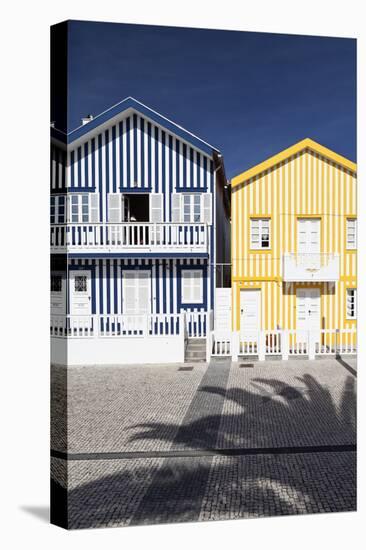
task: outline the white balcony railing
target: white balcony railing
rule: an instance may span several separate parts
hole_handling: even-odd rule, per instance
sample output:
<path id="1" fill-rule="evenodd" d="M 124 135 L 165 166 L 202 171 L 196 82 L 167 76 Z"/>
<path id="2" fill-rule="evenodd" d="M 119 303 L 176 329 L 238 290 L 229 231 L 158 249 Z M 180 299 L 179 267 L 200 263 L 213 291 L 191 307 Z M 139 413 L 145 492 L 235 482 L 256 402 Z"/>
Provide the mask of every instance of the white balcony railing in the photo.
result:
<path id="1" fill-rule="evenodd" d="M 102 223 L 69 224 L 52 225 L 50 233 L 51 243 L 51 251 L 55 253 L 62 253 L 76 251 L 111 252 L 135 251 L 144 252 L 208 252 L 209 233 L 207 224 L 159 223 L 120 223 L 116 224 Z"/>
<path id="2" fill-rule="evenodd" d="M 283 257 L 283 279 L 285 282 L 308 281 L 313 281 L 334 282 L 339 280 L 339 272 L 340 258 L 339 254 L 323 253 L 314 254 L 310 253 L 306 253 L 304 254 L 285 254 Z"/>

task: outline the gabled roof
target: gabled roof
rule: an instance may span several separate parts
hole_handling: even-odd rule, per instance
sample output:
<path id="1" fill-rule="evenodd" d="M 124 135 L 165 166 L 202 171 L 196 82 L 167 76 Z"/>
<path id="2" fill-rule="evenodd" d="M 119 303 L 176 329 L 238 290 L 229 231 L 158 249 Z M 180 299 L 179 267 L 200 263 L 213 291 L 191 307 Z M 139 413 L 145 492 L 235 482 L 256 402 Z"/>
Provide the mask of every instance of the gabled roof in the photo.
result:
<path id="1" fill-rule="evenodd" d="M 51 128 L 51 136 L 65 144 L 70 145 L 99 127 L 128 110 L 140 113 L 159 125 L 163 127 L 207 154 L 212 155 L 213 151 L 219 152 L 219 149 L 211 145 L 177 124 L 142 103 L 131 97 L 128 97 L 96 116 L 89 122 L 69 132 L 64 132 L 56 128 Z"/>
<path id="2" fill-rule="evenodd" d="M 309 138 L 300 141 L 292 146 L 269 158 L 259 164 L 232 178 L 231 182 L 233 188 L 247 180 L 250 179 L 282 162 L 295 154 L 304 150 L 311 150 L 353 172 L 356 172 L 357 168 L 356 164 L 348 159 L 323 146 Z"/>

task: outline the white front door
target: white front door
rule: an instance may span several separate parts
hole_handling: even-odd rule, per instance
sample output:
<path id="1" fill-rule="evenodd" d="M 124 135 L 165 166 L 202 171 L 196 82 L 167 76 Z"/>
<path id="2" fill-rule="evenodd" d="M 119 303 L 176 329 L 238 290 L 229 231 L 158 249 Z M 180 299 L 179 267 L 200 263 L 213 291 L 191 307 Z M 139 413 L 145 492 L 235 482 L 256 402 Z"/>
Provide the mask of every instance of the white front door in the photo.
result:
<path id="1" fill-rule="evenodd" d="M 217 288 L 215 298 L 215 330 L 217 331 L 226 332 L 231 331 L 231 288 Z"/>
<path id="2" fill-rule="evenodd" d="M 139 315 L 150 314 L 151 312 L 151 276 L 150 271 L 134 270 L 125 270 L 122 272 L 123 290 L 123 314 Z"/>
<path id="3" fill-rule="evenodd" d="M 317 342 L 319 342 L 320 332 L 320 290 L 317 288 L 312 289 L 297 289 L 296 296 L 296 308 L 297 314 L 296 318 L 297 340 L 303 342 L 307 341 L 308 333 L 310 331 L 311 337 Z"/>
<path id="4" fill-rule="evenodd" d="M 240 292 L 240 330 L 241 334 L 253 335 L 257 335 L 260 328 L 260 290 L 246 290 L 242 289 Z"/>
<path id="5" fill-rule="evenodd" d="M 69 275 L 70 285 L 70 315 L 91 315 L 91 275 L 89 270 L 71 270 Z"/>

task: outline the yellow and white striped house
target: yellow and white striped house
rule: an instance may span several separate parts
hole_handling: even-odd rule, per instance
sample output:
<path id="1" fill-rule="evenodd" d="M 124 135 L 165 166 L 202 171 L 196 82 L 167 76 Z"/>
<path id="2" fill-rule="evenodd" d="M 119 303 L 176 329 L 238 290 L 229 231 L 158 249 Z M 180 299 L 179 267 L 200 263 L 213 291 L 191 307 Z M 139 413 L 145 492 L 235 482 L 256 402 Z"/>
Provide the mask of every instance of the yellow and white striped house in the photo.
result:
<path id="1" fill-rule="evenodd" d="M 305 139 L 237 176 L 232 179 L 232 304 L 233 330 L 302 330 L 319 331 L 327 329 L 352 329 L 356 325 L 356 164 L 310 139 Z"/>

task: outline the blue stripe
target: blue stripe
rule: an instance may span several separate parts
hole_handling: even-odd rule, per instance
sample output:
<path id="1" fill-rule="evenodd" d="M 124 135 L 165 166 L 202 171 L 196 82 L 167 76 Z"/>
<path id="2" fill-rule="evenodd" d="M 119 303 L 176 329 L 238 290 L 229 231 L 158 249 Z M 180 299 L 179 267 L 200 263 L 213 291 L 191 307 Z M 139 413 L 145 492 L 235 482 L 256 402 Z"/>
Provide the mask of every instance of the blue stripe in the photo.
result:
<path id="1" fill-rule="evenodd" d="M 120 169 L 120 181 L 116 183 L 121 187 L 126 184 L 123 180 L 123 176 L 124 162 L 125 162 L 123 154 L 123 124 L 121 121 L 119 124 L 119 132 L 120 136 L 119 147 Z"/>
<path id="2" fill-rule="evenodd" d="M 182 186 L 185 186 L 187 183 L 187 168 L 186 164 L 187 154 L 187 148 L 186 144 L 183 144 L 183 177 Z"/>
<path id="3" fill-rule="evenodd" d="M 151 129 L 151 123 L 149 122 L 147 123 L 148 141 L 148 186 L 151 187 L 151 183 L 152 179 L 151 176 L 152 172 L 151 163 L 152 165 L 151 145 L 151 134 L 152 136 Z"/>
<path id="4" fill-rule="evenodd" d="M 200 163 L 201 157 L 200 153 L 197 152 L 196 154 L 197 160 L 196 166 L 197 182 L 197 186 L 200 187 L 201 187 L 200 172 Z"/>
<path id="5" fill-rule="evenodd" d="M 105 130 L 105 146 L 104 150 L 105 160 L 105 164 L 106 170 L 105 168 L 106 182 L 106 193 L 109 193 L 109 184 L 110 176 L 109 157 L 109 153 L 111 144 L 110 143 L 109 130 Z"/>
<path id="6" fill-rule="evenodd" d="M 114 312 L 115 314 L 119 312 L 119 305 L 117 302 L 117 294 L 118 274 L 118 260 L 111 261 L 113 261 L 114 271 L 113 286 L 114 284 Z"/>
<path id="7" fill-rule="evenodd" d="M 180 177 L 179 162 L 180 148 L 180 144 L 179 140 L 176 140 L 176 167 L 175 165 L 176 173 L 176 188 L 177 190 L 180 186 Z"/>
<path id="8" fill-rule="evenodd" d="M 111 313 L 110 306 L 110 298 L 111 294 L 110 281 L 110 261 L 107 261 L 106 264 L 106 286 L 107 302 L 106 307 L 107 311 L 107 315 Z"/>

